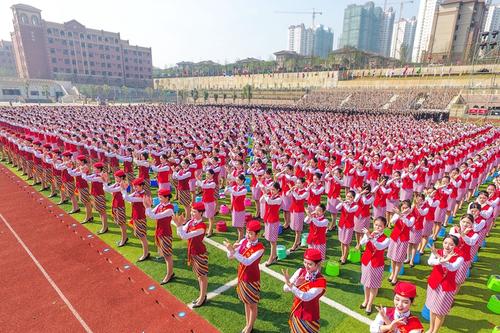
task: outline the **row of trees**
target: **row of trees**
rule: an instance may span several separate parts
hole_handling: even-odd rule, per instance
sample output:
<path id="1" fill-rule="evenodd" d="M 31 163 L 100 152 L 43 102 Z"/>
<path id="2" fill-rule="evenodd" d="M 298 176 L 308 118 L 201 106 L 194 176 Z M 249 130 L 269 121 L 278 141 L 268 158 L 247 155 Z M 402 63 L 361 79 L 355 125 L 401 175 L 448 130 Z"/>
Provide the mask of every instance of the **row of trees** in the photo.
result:
<path id="1" fill-rule="evenodd" d="M 169 101 L 175 96 L 174 92 L 162 88 L 154 89 L 151 87 L 143 88 L 132 88 L 125 86 L 120 87 L 105 85 L 77 85 L 80 94 L 92 99 L 108 100 L 130 102 L 130 101 L 143 100 Z"/>
<path id="2" fill-rule="evenodd" d="M 237 91 L 233 89 L 231 93 L 223 92 L 219 95 L 216 91 L 212 96 L 216 104 L 218 101 L 221 97 L 224 103 L 228 98 L 232 98 L 233 102 L 234 103 L 238 97 Z M 196 88 L 188 92 L 183 91 L 179 91 L 178 96 L 180 100 L 184 100 L 186 97 L 191 97 L 195 104 L 200 97 L 200 93 Z M 245 99 L 250 103 L 253 96 L 253 89 L 251 85 L 247 84 L 243 88 L 240 93 L 240 98 Z M 210 94 L 207 90 L 203 90 L 202 95 L 203 99 L 205 103 L 209 100 Z"/>

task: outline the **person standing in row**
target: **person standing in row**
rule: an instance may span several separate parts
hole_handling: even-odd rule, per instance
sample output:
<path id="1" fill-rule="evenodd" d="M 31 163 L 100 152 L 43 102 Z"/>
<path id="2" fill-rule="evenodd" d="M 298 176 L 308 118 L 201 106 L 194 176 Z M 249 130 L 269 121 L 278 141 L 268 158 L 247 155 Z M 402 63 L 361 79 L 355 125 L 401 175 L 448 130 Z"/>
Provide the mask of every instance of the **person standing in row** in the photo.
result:
<path id="1" fill-rule="evenodd" d="M 124 181 L 122 183 L 122 195 L 124 200 L 132 204 L 132 220 L 134 232 L 135 236 L 141 241 L 143 251 L 143 255 L 136 261 L 141 262 L 147 260 L 150 256 L 149 247 L 147 239 L 147 223 L 146 219 L 145 208 L 143 204 L 143 198 L 146 194 L 144 188 L 144 178 L 136 178 L 132 183 L 134 191 L 133 193 L 129 194 L 126 191 L 128 183 Z"/>
<path id="2" fill-rule="evenodd" d="M 228 258 L 235 259 L 239 262 L 238 271 L 238 284 L 236 290 L 239 298 L 244 304 L 245 308 L 246 324 L 241 333 L 251 333 L 258 313 L 258 304 L 260 300 L 260 273 L 259 264 L 265 250 L 263 244 L 257 239 L 261 228 L 260 222 L 256 220 L 252 220 L 247 223 L 245 239 L 233 245 L 226 240 L 224 243 L 228 252 Z"/>
<path id="3" fill-rule="evenodd" d="M 206 232 L 206 237 L 209 238 L 213 235 L 214 219 L 216 211 L 216 191 L 217 185 L 214 179 L 214 173 L 213 169 L 208 169 L 205 174 L 205 178 L 203 181 L 201 173 L 197 176 L 197 186 L 201 188 L 202 192 L 202 201 L 205 207 L 204 215 L 208 220 L 209 224 L 207 234 Z"/>
<path id="4" fill-rule="evenodd" d="M 456 275 L 459 268 L 464 263 L 464 259 L 454 251 L 460 240 L 456 236 L 448 235 L 443 239 L 443 249 L 437 250 L 432 246 L 432 254 L 428 260 L 428 264 L 433 267 L 432 271 L 428 279 L 427 294 L 425 303 L 430 312 L 430 327 L 427 333 L 437 333 L 444 322 L 445 316 L 449 313 L 454 301 L 454 296 L 457 288 L 456 281 Z"/>
<path id="5" fill-rule="evenodd" d="M 384 269 L 384 255 L 385 251 L 389 245 L 389 239 L 384 233 L 387 222 L 384 216 L 378 216 L 373 223 L 373 230 L 372 232 L 366 228 L 363 231 L 364 235 L 360 242 L 361 246 L 365 245 L 366 247 L 361 258 L 361 283 L 364 287 L 364 300 L 360 307 L 361 309 L 365 309 L 366 314 L 369 315 L 372 313 L 372 304 L 382 284 Z"/>
<path id="6" fill-rule="evenodd" d="M 114 174 L 115 183 L 108 186 L 109 178 L 107 174 L 103 174 L 102 177 L 104 182 L 103 187 L 104 191 L 112 194 L 112 214 L 114 222 L 119 226 L 121 233 L 121 239 L 117 246 L 120 247 L 124 246 L 128 241 L 126 219 L 126 215 L 125 202 L 121 193 L 122 189 L 122 184 L 125 180 L 126 176 L 125 172 L 122 170 L 117 170 Z"/>
<path id="7" fill-rule="evenodd" d="M 105 194 L 103 188 L 103 184 L 104 182 L 102 177 L 103 173 L 104 165 L 102 162 L 97 162 L 93 165 L 94 169 L 94 173 L 89 175 L 85 173 L 81 177 L 91 184 L 91 194 L 93 198 L 93 207 L 98 213 L 101 219 L 102 227 L 98 234 L 102 234 L 108 231 Z"/>
<path id="8" fill-rule="evenodd" d="M 327 282 L 321 273 L 321 268 L 322 256 L 320 251 L 316 249 L 310 248 L 305 251 L 303 263 L 304 267 L 299 269 L 290 277 L 288 270 L 282 270 L 285 280 L 285 284 L 283 288 L 284 292 L 290 292 L 294 295 L 294 299 L 289 321 L 290 332 L 295 333 L 302 333 L 307 332 L 312 333 L 316 333 L 320 331 L 320 311 L 319 300 L 326 291 Z"/>
<path id="9" fill-rule="evenodd" d="M 179 215 L 175 215 L 173 219 L 177 227 L 177 233 L 182 240 L 187 240 L 188 244 L 187 248 L 188 254 L 187 252 L 188 265 L 192 266 L 193 271 L 197 277 L 199 285 L 199 297 L 192 302 L 192 308 L 197 308 L 203 306 L 207 300 L 208 278 L 208 253 L 204 244 L 203 241 L 206 231 L 206 225 L 203 221 L 203 217 L 202 215 L 205 210 L 204 204 L 201 202 L 197 202 L 192 204 L 192 209 L 190 209 L 191 217 L 187 222 L 184 216 Z"/>
<path id="10" fill-rule="evenodd" d="M 146 216 L 152 219 L 156 220 L 155 241 L 159 254 L 164 258 L 166 265 L 166 275 L 160 283 L 162 285 L 166 284 L 176 277 L 173 271 L 172 244 L 173 239 L 171 225 L 172 217 L 174 214 L 174 208 L 170 201 L 172 197 L 170 189 L 166 188 L 158 189 L 158 196 L 160 203 L 153 208 L 151 208 L 152 202 L 151 197 L 147 196 L 143 196 L 143 202 L 145 209 Z"/>

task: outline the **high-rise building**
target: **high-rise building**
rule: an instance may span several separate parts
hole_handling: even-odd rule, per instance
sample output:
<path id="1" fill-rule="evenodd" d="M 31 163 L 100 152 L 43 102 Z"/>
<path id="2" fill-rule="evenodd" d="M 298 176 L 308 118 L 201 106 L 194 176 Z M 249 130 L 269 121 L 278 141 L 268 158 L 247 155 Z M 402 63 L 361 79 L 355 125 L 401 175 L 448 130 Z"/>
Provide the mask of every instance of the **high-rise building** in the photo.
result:
<path id="1" fill-rule="evenodd" d="M 288 31 L 288 50 L 293 51 L 302 56 L 309 56 L 313 55 L 315 56 L 326 57 L 333 47 L 333 33 L 330 29 L 326 30 L 321 24 L 317 29 L 307 28 L 303 24 L 289 26 Z"/>
<path id="2" fill-rule="evenodd" d="M 484 0 L 445 0 L 439 6 L 436 20 L 431 33 L 432 36 L 429 47 L 429 61 L 440 63 L 457 62 L 463 63 L 468 61 L 472 58 L 479 40 L 485 14 L 485 4 Z"/>
<path id="3" fill-rule="evenodd" d="M 490 32 L 495 31 L 499 31 L 500 29 L 500 4 L 492 4 L 488 6 L 488 10 L 484 26 L 483 31 L 488 31 Z"/>
<path id="4" fill-rule="evenodd" d="M 314 31 L 310 28 L 306 28 L 304 24 L 294 25 L 289 26 L 288 31 L 288 50 L 293 51 L 301 55 L 306 56 L 311 56 L 313 49 L 313 45 Z"/>
<path id="5" fill-rule="evenodd" d="M 415 17 L 408 20 L 403 18 L 398 22 L 394 24 L 393 32 L 392 36 L 390 57 L 398 59 L 403 61 L 410 62 L 411 60 L 417 22 Z"/>
<path id="6" fill-rule="evenodd" d="M 317 57 L 326 58 L 333 49 L 333 43 L 334 35 L 331 28 L 325 29 L 323 25 L 321 25 L 314 31 L 314 41 L 313 54 Z"/>
<path id="7" fill-rule="evenodd" d="M 418 12 L 417 23 L 414 42 L 412 56 L 412 62 L 426 62 L 427 53 L 429 46 L 432 29 L 435 21 L 438 6 L 441 0 L 420 0 L 419 10 Z"/>
<path id="8" fill-rule="evenodd" d="M 62 23 L 49 22 L 42 19 L 41 10 L 24 4 L 12 5 L 14 30 L 12 37 L 18 72 L 21 78 L 57 79 L 71 81 L 75 83 L 121 85 L 132 87 L 146 87 L 152 85 L 152 59 L 151 48 L 130 45 L 128 41 L 121 39 L 120 34 L 106 31 L 88 28 L 75 20 Z"/>
<path id="9" fill-rule="evenodd" d="M 16 64 L 13 49 L 12 42 L 8 41 L 0 40 L 0 76 L 13 76 L 13 77 L 17 76 Z"/>
<path id="10" fill-rule="evenodd" d="M 384 10 L 382 17 L 380 27 L 380 37 L 379 35 L 380 43 L 380 49 L 378 53 L 383 56 L 388 57 L 390 56 L 392 36 L 393 32 L 395 15 L 393 8 L 389 7 L 385 12 Z"/>
<path id="11" fill-rule="evenodd" d="M 340 47 L 353 47 L 358 49 L 383 55 L 388 55 L 389 53 L 392 34 L 392 28 L 394 21 L 394 14 L 391 8 L 385 12 L 381 7 L 376 6 L 370 1 L 363 5 L 350 4 L 344 11 L 343 27 L 342 36 L 340 42 Z"/>

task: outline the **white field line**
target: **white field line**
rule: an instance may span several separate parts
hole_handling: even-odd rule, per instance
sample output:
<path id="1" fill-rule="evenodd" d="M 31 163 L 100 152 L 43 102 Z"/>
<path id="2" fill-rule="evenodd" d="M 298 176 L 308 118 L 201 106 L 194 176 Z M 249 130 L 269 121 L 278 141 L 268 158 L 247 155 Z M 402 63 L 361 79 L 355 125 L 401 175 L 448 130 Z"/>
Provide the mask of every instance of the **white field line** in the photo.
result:
<path id="1" fill-rule="evenodd" d="M 92 331 L 80 315 L 58 287 L 53 280 L 46 271 L 19 236 L 7 221 L 1 213 L 0 216 L 4 223 L 27 253 L 44 276 L 52 287 L 57 293 L 63 301 L 67 306 L 74 316 L 84 329 L 88 333 L 92 333 Z"/>
<path id="2" fill-rule="evenodd" d="M 322 302 L 355 319 L 369 326 L 372 322 L 372 320 L 366 317 L 355 312 L 343 305 L 323 295 L 320 299 Z M 260 269 L 267 274 L 283 282 L 285 281 L 283 275 L 267 267 L 266 268 L 264 264 L 260 264 Z M 225 252 L 226 248 L 221 244 L 211 239 L 204 238 L 204 241 L 209 244 Z M 220 287 L 213 292 L 215 292 L 222 287 Z M 234 281 L 233 279 L 230 283 Z"/>

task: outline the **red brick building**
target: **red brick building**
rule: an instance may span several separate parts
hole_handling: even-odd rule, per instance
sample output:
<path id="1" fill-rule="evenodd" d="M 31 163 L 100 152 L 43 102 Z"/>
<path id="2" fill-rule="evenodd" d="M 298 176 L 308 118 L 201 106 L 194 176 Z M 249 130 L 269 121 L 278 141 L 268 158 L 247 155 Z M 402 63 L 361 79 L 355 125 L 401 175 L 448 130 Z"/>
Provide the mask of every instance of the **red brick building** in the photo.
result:
<path id="1" fill-rule="evenodd" d="M 105 84 L 118 86 L 139 87 L 147 87 L 152 85 L 152 57 L 151 48 L 130 45 L 128 41 L 121 39 L 120 34 L 106 31 L 87 28 L 76 20 L 60 23 L 44 21 L 41 16 L 41 10 L 24 4 L 12 5 L 14 30 L 12 38 L 18 73 L 21 78 L 32 78 L 65 80 L 83 84 Z"/>

